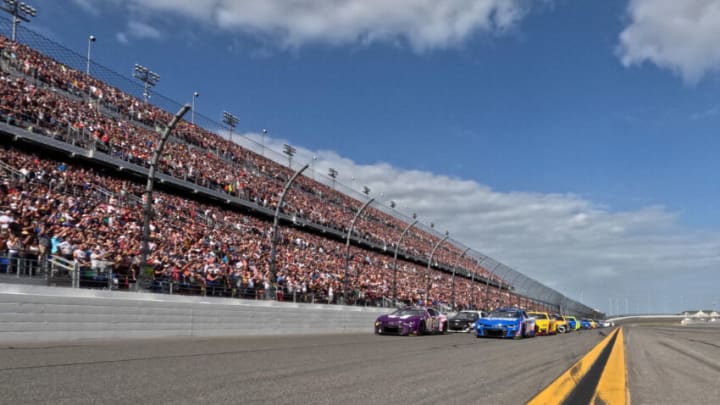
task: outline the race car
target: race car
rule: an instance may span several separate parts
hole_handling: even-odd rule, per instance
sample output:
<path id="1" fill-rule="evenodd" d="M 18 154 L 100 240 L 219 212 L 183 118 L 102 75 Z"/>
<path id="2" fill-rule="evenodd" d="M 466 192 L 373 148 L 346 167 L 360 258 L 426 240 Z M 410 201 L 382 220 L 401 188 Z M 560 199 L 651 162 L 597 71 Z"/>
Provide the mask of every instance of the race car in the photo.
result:
<path id="1" fill-rule="evenodd" d="M 486 314 L 482 311 L 463 310 L 459 312 L 452 317 L 448 319 L 448 332 L 463 332 L 467 333 L 472 331 L 477 320 Z"/>
<path id="2" fill-rule="evenodd" d="M 535 319 L 531 317 L 522 309 L 512 308 L 501 308 L 491 311 L 488 315 L 477 320 L 475 324 L 475 333 L 478 338 L 483 337 L 517 338 L 530 337 L 536 336 Z"/>
<path id="3" fill-rule="evenodd" d="M 569 332 L 569 328 L 568 321 L 565 316 L 555 313 L 550 316 L 554 321 L 554 329 L 556 333 L 564 333 Z"/>
<path id="4" fill-rule="evenodd" d="M 535 329 L 536 335 L 548 335 L 555 332 L 550 317 L 547 312 L 533 311 L 526 313 L 531 317 L 535 318 Z"/>
<path id="5" fill-rule="evenodd" d="M 581 329 L 592 329 L 596 328 L 596 325 L 593 320 L 589 319 L 581 319 L 580 321 L 580 325 Z"/>
<path id="6" fill-rule="evenodd" d="M 581 326 L 579 321 L 573 316 L 566 316 L 566 318 L 568 322 L 569 331 L 575 331 L 579 330 Z"/>
<path id="7" fill-rule="evenodd" d="M 448 327 L 447 316 L 433 308 L 414 307 L 410 308 L 399 309 L 391 314 L 383 315 L 377 318 L 374 325 L 375 334 L 420 335 L 431 333 L 445 333 Z"/>

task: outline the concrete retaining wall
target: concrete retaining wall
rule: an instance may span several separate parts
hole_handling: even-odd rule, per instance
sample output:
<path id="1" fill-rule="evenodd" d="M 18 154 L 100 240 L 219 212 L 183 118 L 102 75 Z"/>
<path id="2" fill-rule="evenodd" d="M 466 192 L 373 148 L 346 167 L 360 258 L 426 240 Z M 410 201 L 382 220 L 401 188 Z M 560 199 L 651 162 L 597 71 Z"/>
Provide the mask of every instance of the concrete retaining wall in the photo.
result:
<path id="1" fill-rule="evenodd" d="M 305 304 L 220 298 L 173 296 L 153 294 L 46 287 L 42 286 L 0 284 L 0 342 L 28 342 L 61 341 L 84 339 L 118 339 L 185 336 L 233 336 L 299 334 L 354 333 L 372 333 L 374 318 L 391 309 L 352 307 L 333 305 Z"/>

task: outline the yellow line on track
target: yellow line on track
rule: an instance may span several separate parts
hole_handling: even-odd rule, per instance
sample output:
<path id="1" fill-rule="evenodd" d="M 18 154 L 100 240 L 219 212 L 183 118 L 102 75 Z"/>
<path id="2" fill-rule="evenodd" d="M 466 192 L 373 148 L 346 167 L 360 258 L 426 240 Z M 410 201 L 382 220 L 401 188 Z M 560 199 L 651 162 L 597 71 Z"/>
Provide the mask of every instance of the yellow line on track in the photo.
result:
<path id="1" fill-rule="evenodd" d="M 627 381 L 623 334 L 622 328 L 620 328 L 615 342 L 591 402 L 594 404 L 630 405 L 630 398 L 627 386 Z"/>
<path id="2" fill-rule="evenodd" d="M 566 399 L 575 388 L 580 381 L 588 372 L 612 338 L 621 329 L 617 329 L 611 333 L 566 371 L 543 390 L 528 402 L 528 405 L 541 405 L 560 404 Z"/>

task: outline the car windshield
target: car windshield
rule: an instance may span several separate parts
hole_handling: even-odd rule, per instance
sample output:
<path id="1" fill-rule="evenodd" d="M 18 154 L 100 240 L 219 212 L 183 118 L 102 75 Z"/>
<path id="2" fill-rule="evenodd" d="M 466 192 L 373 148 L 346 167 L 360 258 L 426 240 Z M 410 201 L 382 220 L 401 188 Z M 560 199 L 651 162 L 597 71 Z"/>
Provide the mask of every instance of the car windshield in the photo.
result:
<path id="1" fill-rule="evenodd" d="M 424 310 L 418 309 L 401 309 L 396 311 L 391 315 L 402 316 L 423 316 L 424 314 Z"/>
<path id="2" fill-rule="evenodd" d="M 546 320 L 548 319 L 547 315 L 543 313 L 528 313 L 528 315 L 537 319 L 541 319 Z"/>
<path id="3" fill-rule="evenodd" d="M 498 310 L 496 311 L 492 311 L 488 316 L 488 317 L 493 318 L 520 318 L 521 316 L 519 312 L 518 311 Z"/>
<path id="4" fill-rule="evenodd" d="M 562 320 L 560 321 L 565 320 L 559 315 L 554 315 L 553 314 L 552 319 L 557 320 Z"/>
<path id="5" fill-rule="evenodd" d="M 460 312 L 453 318 L 457 319 L 468 320 L 476 320 L 478 317 L 477 313 L 469 312 Z"/>

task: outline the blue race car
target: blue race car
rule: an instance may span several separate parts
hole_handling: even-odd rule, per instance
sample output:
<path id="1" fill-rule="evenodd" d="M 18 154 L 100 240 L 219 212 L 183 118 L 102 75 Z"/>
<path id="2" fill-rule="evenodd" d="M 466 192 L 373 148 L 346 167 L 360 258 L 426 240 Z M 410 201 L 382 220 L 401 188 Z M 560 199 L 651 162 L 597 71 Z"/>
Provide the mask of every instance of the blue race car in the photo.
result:
<path id="1" fill-rule="evenodd" d="M 531 337 L 535 336 L 535 318 L 529 317 L 527 313 L 523 310 L 518 308 L 500 308 L 490 312 L 488 315 L 477 320 L 474 327 L 477 338 L 484 337 L 514 338 Z"/>
<path id="2" fill-rule="evenodd" d="M 578 321 L 575 317 L 571 316 L 567 316 L 568 323 L 569 329 L 568 327 L 568 331 L 575 331 L 579 329 L 579 326 L 577 325 Z"/>
<path id="3" fill-rule="evenodd" d="M 580 321 L 581 325 L 581 329 L 593 329 L 593 324 L 591 320 L 589 319 L 583 319 Z"/>

